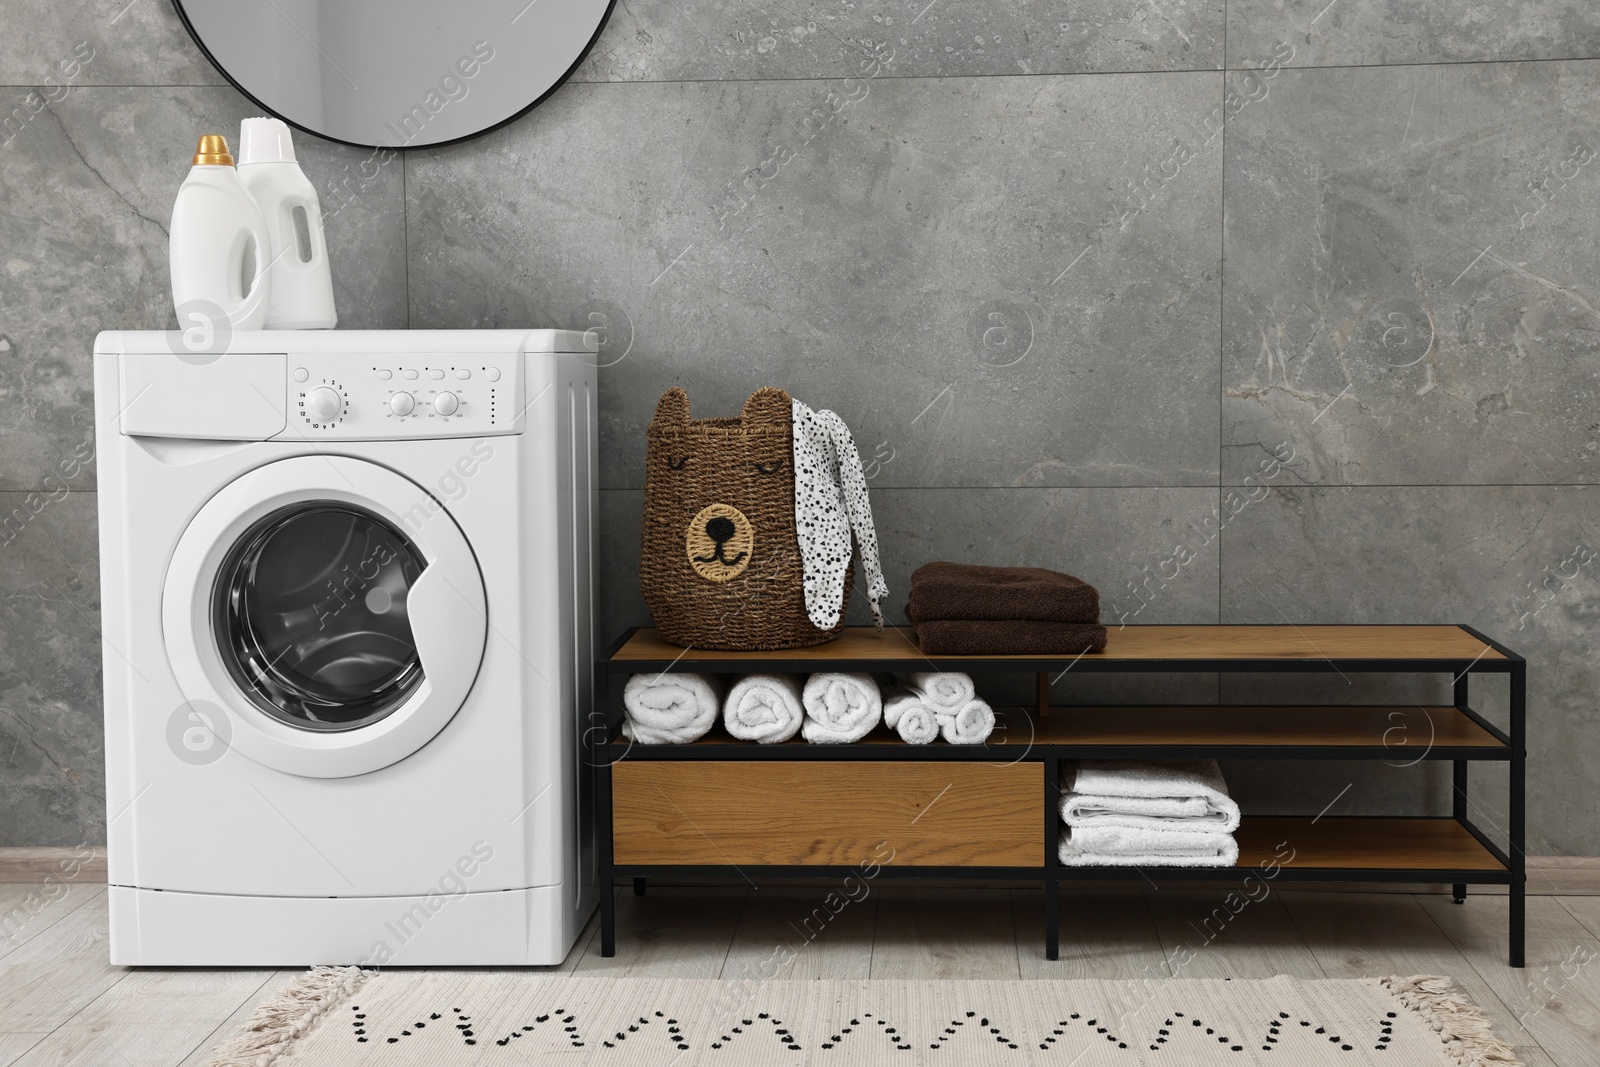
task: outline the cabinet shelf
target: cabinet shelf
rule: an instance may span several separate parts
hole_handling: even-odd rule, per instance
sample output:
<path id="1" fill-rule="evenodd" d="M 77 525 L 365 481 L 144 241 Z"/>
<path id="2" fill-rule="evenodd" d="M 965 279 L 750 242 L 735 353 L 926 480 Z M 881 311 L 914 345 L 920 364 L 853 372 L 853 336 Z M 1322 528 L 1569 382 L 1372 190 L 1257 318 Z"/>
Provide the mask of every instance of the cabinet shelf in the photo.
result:
<path id="1" fill-rule="evenodd" d="M 1242 881 L 1272 862 L 1273 877 L 1295 882 L 1441 882 L 1462 900 L 1470 884 L 1508 885 L 1510 963 L 1522 967 L 1525 924 L 1526 661 L 1470 627 L 1456 625 L 1138 626 L 1112 630 L 1104 652 L 1077 656 L 926 656 L 904 630 L 855 627 L 823 646 L 774 652 L 724 652 L 673 647 L 650 628 L 623 633 L 595 669 L 601 728 L 585 731 L 586 754 L 595 772 L 603 955 L 615 954 L 613 882 L 630 876 L 640 892 L 649 877 L 721 879 L 842 877 L 860 863 L 875 862 L 892 879 L 1006 877 L 1040 881 L 1045 889 L 1045 956 L 1057 959 L 1059 886 L 1128 878 L 1134 870 L 1159 881 Z M 1236 835 L 1241 857 L 1234 868 L 1063 866 L 1058 859 L 1060 771 L 1071 759 L 1376 759 L 1401 769 L 1434 760 L 1453 764 L 1451 814 L 1427 817 L 1246 817 Z M 1035 674 L 1038 707 L 997 710 L 997 730 L 985 746 L 907 745 L 884 727 L 853 745 L 813 745 L 799 739 L 770 746 L 738 741 L 721 730 L 686 745 L 640 745 L 621 739 L 621 694 L 628 675 L 672 670 L 710 673 L 929 670 Z M 1441 706 L 1269 705 L 1047 706 L 1050 678 L 1068 670 L 1078 673 L 1184 672 L 1431 673 L 1450 675 L 1454 702 Z M 1504 763 L 1509 777 L 1508 847 L 1502 849 L 1468 819 L 1468 768 L 1480 761 Z M 1469 704 L 1470 680 L 1485 674 L 1503 674 L 1509 681 L 1509 725 L 1502 730 Z"/>
<path id="2" fill-rule="evenodd" d="M 1053 707 L 1042 721 L 1026 709 L 997 709 L 995 732 L 983 746 L 957 746 L 938 741 L 924 746 L 911 746 L 882 726 L 855 743 L 818 746 L 799 738 L 769 745 L 735 739 L 718 726 L 708 735 L 692 743 L 645 745 L 614 737 L 609 751 L 612 759 L 686 760 L 707 759 L 772 760 L 836 760 L 989 761 L 1017 759 L 1029 750 L 1063 759 L 1163 758 L 1370 759 L 1405 765 L 1422 760 L 1509 760 L 1509 740 L 1469 710 L 1445 706 L 1083 706 Z"/>
<path id="3" fill-rule="evenodd" d="M 1509 759 L 1509 739 L 1470 710 L 1449 706 L 1201 706 L 1077 706 L 1053 708 L 1038 726 L 1034 743 L 1083 750 L 1084 758 L 1151 758 L 1148 749 L 1183 748 L 1186 755 L 1231 758 L 1374 758 L 1402 764 L 1423 759 Z"/>
<path id="4" fill-rule="evenodd" d="M 654 628 L 637 628 L 626 633 L 615 645 L 607 661 L 630 671 L 678 669 L 730 673 L 752 671 L 882 670 L 1055 671 L 1253 671 L 1397 671 L 1458 669 L 1505 670 L 1517 657 L 1468 627 L 1456 625 L 1138 625 L 1111 629 L 1103 652 L 1078 655 L 929 656 L 917 647 L 908 628 L 847 627 L 836 640 L 819 646 L 774 651 L 738 652 L 679 647 L 662 640 Z"/>
<path id="5" fill-rule="evenodd" d="M 1283 817 L 1245 816 L 1236 834 L 1240 855 L 1233 868 L 1192 868 L 1150 867 L 1141 869 L 1155 877 L 1191 880 L 1231 880 L 1251 871 L 1274 879 L 1328 881 L 1440 881 L 1499 884 L 1511 881 L 1509 865 L 1465 825 L 1450 817 Z M 1126 877 L 1139 867 L 1061 867 L 1061 877 L 1068 879 Z"/>

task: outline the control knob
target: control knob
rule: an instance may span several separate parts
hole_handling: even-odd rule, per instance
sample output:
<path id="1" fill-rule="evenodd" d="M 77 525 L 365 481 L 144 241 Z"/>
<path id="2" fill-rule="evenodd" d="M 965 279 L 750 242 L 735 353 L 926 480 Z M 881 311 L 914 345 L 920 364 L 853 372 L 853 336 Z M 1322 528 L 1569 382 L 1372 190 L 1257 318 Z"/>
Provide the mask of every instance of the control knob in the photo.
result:
<path id="1" fill-rule="evenodd" d="M 434 399 L 433 404 L 434 409 L 438 414 L 446 416 L 453 414 L 458 410 L 459 404 L 458 397 L 452 392 L 447 391 L 438 394 Z"/>
<path id="2" fill-rule="evenodd" d="M 391 411 L 398 416 L 404 416 L 409 414 L 414 410 L 415 402 L 413 395 L 408 392 L 397 392 L 391 398 L 389 404 Z"/>
<path id="3" fill-rule="evenodd" d="M 328 386 L 321 386 L 312 390 L 307 396 L 305 403 L 305 409 L 308 416 L 313 422 L 326 423 L 333 421 L 341 412 L 343 405 L 343 399 L 338 391 Z"/>

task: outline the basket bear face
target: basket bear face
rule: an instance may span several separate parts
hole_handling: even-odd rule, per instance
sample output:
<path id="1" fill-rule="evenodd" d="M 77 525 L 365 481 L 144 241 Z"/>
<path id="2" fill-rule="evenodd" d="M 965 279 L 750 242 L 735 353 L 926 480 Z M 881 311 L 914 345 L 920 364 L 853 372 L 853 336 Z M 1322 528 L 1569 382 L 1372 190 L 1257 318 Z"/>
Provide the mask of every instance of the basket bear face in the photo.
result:
<path id="1" fill-rule="evenodd" d="M 810 622 L 805 605 L 802 564 L 795 528 L 791 399 L 782 389 L 762 388 L 749 397 L 739 418 L 691 419 L 687 393 L 675 387 L 661 397 L 649 429 L 641 561 L 641 587 L 662 638 L 675 643 L 708 649 L 763 650 L 814 645 L 831 639 L 838 631 L 820 631 Z"/>

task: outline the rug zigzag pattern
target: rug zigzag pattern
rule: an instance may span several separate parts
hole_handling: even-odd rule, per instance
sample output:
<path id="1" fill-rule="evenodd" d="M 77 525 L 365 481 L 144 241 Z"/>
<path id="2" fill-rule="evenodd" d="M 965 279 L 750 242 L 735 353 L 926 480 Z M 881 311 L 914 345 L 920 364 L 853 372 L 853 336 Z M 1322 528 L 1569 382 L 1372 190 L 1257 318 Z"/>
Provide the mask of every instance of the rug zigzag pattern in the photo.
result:
<path id="1" fill-rule="evenodd" d="M 1510 1049 L 1495 1040 L 1477 1010 L 1453 994 L 1446 979 L 1308 981 L 1286 978 L 1230 982 L 1218 980 L 873 982 L 869 981 L 741 982 L 566 978 L 541 975 L 423 972 L 350 975 L 344 971 L 348 1001 L 329 1013 L 331 994 L 281 1042 L 251 1030 L 251 1054 L 213 1060 L 213 1067 L 282 1062 L 287 1067 L 511 1064 L 559 1057 L 562 1062 L 610 1067 L 721 1065 L 742 1067 L 935 1063 L 1063 1065 L 1080 1062 L 1138 1065 L 1265 1062 L 1288 1067 L 1322 1067 L 1369 1062 L 1373 1052 L 1395 1067 L 1459 1067 L 1516 1064 Z"/>
<path id="2" fill-rule="evenodd" d="M 857 1029 L 876 1023 L 889 1044 L 899 1051 L 911 1051 L 918 1039 L 870 1011 L 841 1025 L 821 1027 L 819 1034 L 833 1028 L 833 1034 L 817 1039 L 817 1047 L 826 1051 L 845 1045 L 847 1037 Z M 695 1046 L 678 1021 L 659 1009 L 643 1014 L 600 1044 L 614 1049 L 652 1023 L 660 1021 L 657 1030 L 676 1051 L 689 1051 Z M 1191 1036 L 1180 1019 L 1231 1051 L 1242 1052 L 1245 1047 L 1197 1018 L 1187 1018 L 1183 1011 L 1174 1011 L 1146 1042 L 1149 1051 L 1158 1052 L 1164 1044 Z M 780 1045 L 792 1052 L 805 1050 L 797 1036 L 769 1013 L 761 1012 L 730 1027 L 718 1038 L 697 1044 L 716 1051 L 731 1046 L 750 1027 L 766 1022 Z M 554 1018 L 560 1023 L 571 1049 L 585 1048 L 577 1015 L 559 1007 L 535 1017 L 534 1022 L 517 1026 L 494 1044 L 504 1048 Z M 976 1018 L 976 1026 L 999 1045 L 1015 1050 L 1022 1046 L 987 1017 L 977 1018 L 977 1011 L 966 1011 L 963 1018 L 951 1018 L 926 1046 L 936 1051 L 961 1033 L 958 1029 Z M 1049 1051 L 1076 1022 L 1120 1049 L 1128 1049 L 1131 1045 L 1097 1018 L 1083 1018 L 1082 1013 L 1072 1012 L 1037 1043 L 1038 1050 Z M 1298 1024 L 1346 1053 L 1356 1050 L 1344 1037 L 1313 1020 L 1300 1019 Z M 1263 1025 L 1262 1052 L 1281 1042 L 1281 1031 L 1291 1014 L 1282 1011 Z M 1371 1048 L 1380 1050 L 1391 1041 L 1397 1013 L 1392 1011 L 1370 1022 L 1378 1034 Z M 470 1017 L 457 1008 L 451 1008 L 464 1047 L 478 1044 Z M 418 1020 L 385 1041 L 394 1044 L 425 1029 L 428 1021 L 440 1020 L 442 1014 L 432 1011 L 426 1021 Z M 356 1043 L 366 1043 L 366 1014 L 353 1004 L 352 1028 Z"/>

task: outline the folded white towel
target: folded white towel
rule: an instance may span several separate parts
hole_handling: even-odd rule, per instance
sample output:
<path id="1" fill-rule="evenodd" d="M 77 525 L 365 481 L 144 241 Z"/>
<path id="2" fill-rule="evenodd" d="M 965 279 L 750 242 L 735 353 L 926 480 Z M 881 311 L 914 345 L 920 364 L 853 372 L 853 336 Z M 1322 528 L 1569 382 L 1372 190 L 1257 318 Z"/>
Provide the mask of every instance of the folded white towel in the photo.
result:
<path id="1" fill-rule="evenodd" d="M 691 742 L 705 735 L 714 723 L 721 706 L 721 676 L 673 672 L 634 674 L 625 685 L 623 699 L 625 715 L 622 729 L 624 736 L 643 744 L 675 744 Z"/>
<path id="2" fill-rule="evenodd" d="M 1239 852 L 1237 843 L 1232 834 L 1212 831 L 1189 831 L 1100 826 L 1071 828 L 1062 834 L 1058 854 L 1061 861 L 1066 866 L 1193 867 L 1231 867 L 1237 864 Z"/>
<path id="3" fill-rule="evenodd" d="M 935 711 L 953 714 L 959 711 L 976 697 L 975 687 L 970 675 L 960 672 L 920 672 L 909 674 L 907 685 L 921 695 L 925 704 Z"/>
<path id="4" fill-rule="evenodd" d="M 940 724 L 934 712 L 925 705 L 917 692 L 903 685 L 893 685 L 883 691 L 883 715 L 886 725 L 895 730 L 904 741 L 911 744 L 927 744 L 937 739 L 940 732 Z"/>
<path id="5" fill-rule="evenodd" d="M 724 724 L 731 735 L 741 740 L 769 743 L 788 741 L 799 732 L 804 716 L 802 701 L 801 679 L 797 676 L 776 674 L 752 674 L 741 678 L 731 689 L 724 703 L 723 714 Z"/>
<path id="6" fill-rule="evenodd" d="M 972 698 L 955 713 L 943 713 L 938 716 L 943 736 L 947 743 L 972 745 L 984 743 L 993 731 L 995 723 L 994 714 L 990 706 L 980 698 Z"/>
<path id="7" fill-rule="evenodd" d="M 1085 761 L 1072 766 L 1063 777 L 1062 818 L 1071 827 L 1112 826 L 1153 829 L 1202 830 L 1231 833 L 1240 825 L 1240 808 L 1229 796 L 1216 760 L 1195 759 L 1164 761 Z"/>
<path id="8" fill-rule="evenodd" d="M 810 676 L 803 687 L 802 701 L 806 716 L 802 729 L 806 740 L 815 743 L 835 744 L 852 743 L 869 733 L 881 721 L 882 699 L 877 683 L 869 673 L 818 673 Z"/>

